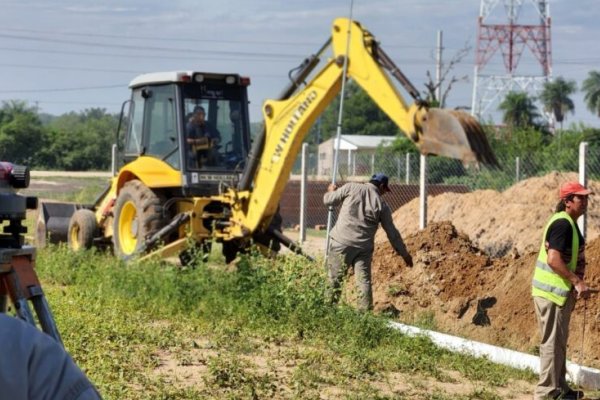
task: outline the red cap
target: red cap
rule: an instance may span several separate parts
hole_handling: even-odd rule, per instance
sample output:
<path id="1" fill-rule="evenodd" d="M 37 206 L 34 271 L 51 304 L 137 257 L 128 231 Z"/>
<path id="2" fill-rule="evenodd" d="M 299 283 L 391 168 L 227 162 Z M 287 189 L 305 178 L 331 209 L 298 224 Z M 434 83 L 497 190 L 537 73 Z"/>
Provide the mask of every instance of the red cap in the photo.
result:
<path id="1" fill-rule="evenodd" d="M 577 182 L 568 182 L 563 184 L 560 188 L 560 199 L 564 199 L 570 195 L 589 195 L 594 193 L 590 190 L 586 189 L 584 186 Z"/>

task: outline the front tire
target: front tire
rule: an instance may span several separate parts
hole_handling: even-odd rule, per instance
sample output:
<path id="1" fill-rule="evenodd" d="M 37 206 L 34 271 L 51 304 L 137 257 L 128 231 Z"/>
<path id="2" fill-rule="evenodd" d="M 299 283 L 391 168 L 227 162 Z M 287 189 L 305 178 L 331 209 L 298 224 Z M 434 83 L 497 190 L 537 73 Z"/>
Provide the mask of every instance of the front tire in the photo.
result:
<path id="1" fill-rule="evenodd" d="M 94 212 L 88 209 L 78 209 L 71 217 L 69 224 L 67 242 L 70 249 L 74 251 L 79 251 L 89 249 L 93 246 L 93 240 L 98 234 L 98 228 Z"/>
<path id="2" fill-rule="evenodd" d="M 128 182 L 124 185 L 117 198 L 114 209 L 113 236 L 113 243 L 115 255 L 123 259 L 128 259 L 134 256 L 143 245 L 145 241 L 149 238 L 165 225 L 165 220 L 163 214 L 163 201 L 157 194 L 138 180 L 133 180 Z"/>

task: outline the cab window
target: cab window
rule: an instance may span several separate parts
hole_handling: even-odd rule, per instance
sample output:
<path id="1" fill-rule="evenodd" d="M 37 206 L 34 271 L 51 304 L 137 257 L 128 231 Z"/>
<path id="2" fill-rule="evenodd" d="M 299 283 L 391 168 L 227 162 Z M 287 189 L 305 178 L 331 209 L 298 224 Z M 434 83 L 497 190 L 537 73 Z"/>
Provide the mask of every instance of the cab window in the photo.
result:
<path id="1" fill-rule="evenodd" d="M 145 155 L 155 157 L 165 161 L 175 169 L 179 169 L 179 160 L 177 136 L 176 114 L 176 110 L 174 98 L 174 87 L 171 85 L 153 87 L 149 97 L 146 99 L 144 133 L 146 145 Z"/>

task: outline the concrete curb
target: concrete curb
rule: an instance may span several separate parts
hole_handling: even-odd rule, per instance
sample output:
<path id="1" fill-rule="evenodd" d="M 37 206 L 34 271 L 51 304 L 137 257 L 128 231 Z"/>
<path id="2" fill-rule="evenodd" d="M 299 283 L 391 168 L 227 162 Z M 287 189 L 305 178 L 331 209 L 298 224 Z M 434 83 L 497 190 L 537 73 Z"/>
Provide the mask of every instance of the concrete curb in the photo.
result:
<path id="1" fill-rule="evenodd" d="M 535 373 L 539 373 L 539 357 L 532 355 L 475 341 L 471 341 L 466 339 L 390 321 L 389 325 L 393 328 L 409 336 L 425 336 L 431 339 L 433 343 L 443 348 L 453 351 L 472 355 L 476 357 L 484 357 L 495 363 L 508 366 L 519 369 L 529 369 Z M 585 389 L 592 390 L 596 390 L 600 389 L 600 370 L 578 365 L 571 362 L 567 362 L 567 378 L 575 384 Z"/>

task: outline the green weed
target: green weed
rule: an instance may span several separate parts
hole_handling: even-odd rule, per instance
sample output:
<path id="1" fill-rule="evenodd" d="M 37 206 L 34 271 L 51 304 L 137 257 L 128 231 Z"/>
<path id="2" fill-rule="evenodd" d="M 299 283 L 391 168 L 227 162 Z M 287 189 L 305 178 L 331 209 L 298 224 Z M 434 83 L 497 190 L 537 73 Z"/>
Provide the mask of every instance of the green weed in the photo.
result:
<path id="1" fill-rule="evenodd" d="M 105 252 L 93 251 L 72 253 L 63 246 L 52 246 L 38 253 L 37 269 L 44 284 L 67 348 L 108 399 L 167 398 L 315 398 L 328 387 L 341 398 L 384 398 L 389 395 L 371 387 L 371 382 L 384 380 L 387 373 L 419 374 L 447 382 L 447 370 L 458 370 L 466 379 L 494 386 L 505 386 L 509 379 L 532 379 L 531 375 L 495 365 L 485 360 L 454 354 L 436 347 L 426 337 L 410 338 L 388 327 L 386 319 L 369 313 L 359 312 L 347 306 L 332 306 L 326 299 L 327 286 L 323 266 L 295 256 L 268 259 L 252 255 L 242 257 L 235 268 L 207 264 L 197 258 L 189 269 L 157 261 L 124 264 Z M 160 365 L 159 352 L 169 350 L 181 368 L 198 362 L 191 351 L 200 337 L 220 354 L 203 358 L 209 371 L 203 377 L 204 387 L 186 385 L 171 387 L 165 378 L 149 373 Z M 282 378 L 273 368 L 257 368 L 247 357 L 260 356 L 270 346 L 286 348 L 278 357 L 285 357 L 287 374 Z M 494 397 L 468 397 L 490 399 Z"/>

